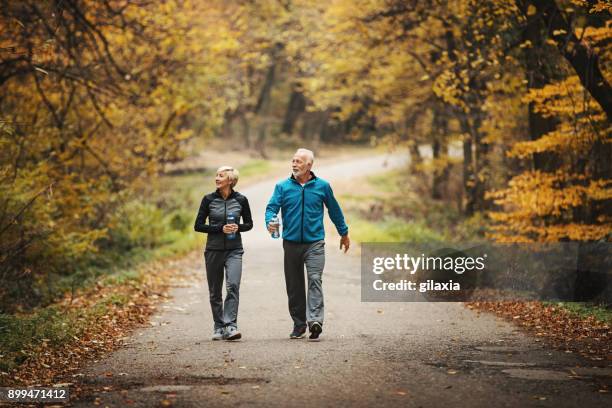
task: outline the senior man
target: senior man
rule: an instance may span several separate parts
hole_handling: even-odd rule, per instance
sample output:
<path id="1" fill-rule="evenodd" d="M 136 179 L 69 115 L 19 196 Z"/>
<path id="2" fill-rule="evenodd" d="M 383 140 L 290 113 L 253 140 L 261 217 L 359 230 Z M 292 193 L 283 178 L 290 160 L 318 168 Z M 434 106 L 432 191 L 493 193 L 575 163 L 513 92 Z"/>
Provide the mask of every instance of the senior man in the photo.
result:
<path id="1" fill-rule="evenodd" d="M 322 275 L 325 261 L 323 213 L 325 205 L 328 209 L 328 213 L 340 236 L 340 249 L 346 253 L 350 245 L 347 226 L 341 209 L 328 182 L 316 176 L 311 170 L 314 159 L 313 151 L 301 148 L 297 150 L 292 159 L 292 176 L 276 184 L 273 194 L 266 207 L 265 220 L 268 230 L 272 233 L 279 227 L 269 224 L 281 209 L 283 229 L 282 233 L 284 254 L 284 270 L 288 299 L 289 311 L 295 327 L 290 335 L 291 340 L 305 337 L 307 326 L 310 332 L 309 340 L 318 341 L 322 332 L 324 317 L 324 303 L 322 287 Z M 308 285 L 307 296 L 305 292 L 304 266 L 306 266 Z"/>

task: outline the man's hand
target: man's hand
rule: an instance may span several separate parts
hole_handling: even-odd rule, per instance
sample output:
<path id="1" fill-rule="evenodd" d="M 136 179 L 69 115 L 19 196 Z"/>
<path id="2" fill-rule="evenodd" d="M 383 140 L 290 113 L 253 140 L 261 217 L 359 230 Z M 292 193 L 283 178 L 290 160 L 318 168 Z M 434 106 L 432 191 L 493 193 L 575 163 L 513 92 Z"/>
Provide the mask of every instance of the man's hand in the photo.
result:
<path id="1" fill-rule="evenodd" d="M 343 245 L 345 247 L 344 252 L 345 253 L 347 252 L 350 246 L 350 240 L 348 234 L 343 236 L 342 235 L 340 242 L 340 249 L 342 250 Z"/>
<path id="2" fill-rule="evenodd" d="M 274 224 L 271 222 L 269 222 L 267 226 L 267 228 L 270 233 L 274 233 L 274 232 L 279 230 L 280 224 L 279 222 L 278 222 Z"/>
<path id="3" fill-rule="evenodd" d="M 238 228 L 239 229 L 237 224 L 227 224 L 223 226 L 223 232 L 226 234 L 234 233 L 238 232 Z"/>

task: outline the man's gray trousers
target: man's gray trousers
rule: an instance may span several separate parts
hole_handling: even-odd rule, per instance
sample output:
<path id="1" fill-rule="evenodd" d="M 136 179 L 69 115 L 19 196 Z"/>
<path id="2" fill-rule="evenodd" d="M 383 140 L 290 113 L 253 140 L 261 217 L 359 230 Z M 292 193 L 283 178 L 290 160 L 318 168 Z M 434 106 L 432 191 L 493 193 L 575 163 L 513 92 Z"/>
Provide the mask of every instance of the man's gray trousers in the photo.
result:
<path id="1" fill-rule="evenodd" d="M 289 311 L 295 327 L 303 327 L 315 321 L 323 325 L 324 313 L 324 303 L 322 287 L 322 277 L 325 261 L 325 243 L 323 239 L 312 243 L 297 243 L 283 240 L 284 254 L 284 269 L 288 299 Z M 305 265 L 308 284 L 307 295 L 305 288 L 304 266 Z"/>

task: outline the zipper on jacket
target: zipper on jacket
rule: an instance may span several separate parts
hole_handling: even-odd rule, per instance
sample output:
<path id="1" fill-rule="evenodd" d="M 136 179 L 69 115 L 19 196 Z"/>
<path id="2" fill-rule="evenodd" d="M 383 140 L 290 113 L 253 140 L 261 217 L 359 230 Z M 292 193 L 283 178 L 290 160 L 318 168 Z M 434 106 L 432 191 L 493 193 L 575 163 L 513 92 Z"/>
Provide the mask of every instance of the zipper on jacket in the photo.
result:
<path id="1" fill-rule="evenodd" d="M 227 200 L 224 199 L 224 223 L 227 223 Z M 227 238 L 225 233 L 223 231 L 224 241 L 224 250 L 228 249 L 226 247 Z"/>
<path id="2" fill-rule="evenodd" d="M 304 240 L 304 210 L 305 190 L 305 186 L 306 185 L 302 186 L 302 208 L 301 227 L 301 241 L 303 244 Z"/>

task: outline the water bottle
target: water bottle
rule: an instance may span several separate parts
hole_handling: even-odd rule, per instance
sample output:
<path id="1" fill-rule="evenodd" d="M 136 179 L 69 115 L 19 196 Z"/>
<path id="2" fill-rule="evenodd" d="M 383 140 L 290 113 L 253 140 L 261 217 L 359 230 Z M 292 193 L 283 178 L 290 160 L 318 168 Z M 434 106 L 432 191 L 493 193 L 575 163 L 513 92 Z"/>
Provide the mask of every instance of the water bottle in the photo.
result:
<path id="1" fill-rule="evenodd" d="M 236 218 L 234 214 L 233 213 L 229 213 L 227 216 L 227 224 L 235 224 L 236 222 Z M 227 239 L 231 239 L 229 240 L 235 239 L 236 235 L 236 233 L 228 233 L 230 234 L 225 234 L 227 235 Z"/>
<path id="2" fill-rule="evenodd" d="M 270 225 L 272 226 L 276 226 L 276 227 L 275 231 L 271 233 L 272 238 L 277 239 L 280 237 L 280 231 L 279 233 L 280 227 L 280 221 L 277 215 L 275 215 L 270 221 Z"/>

